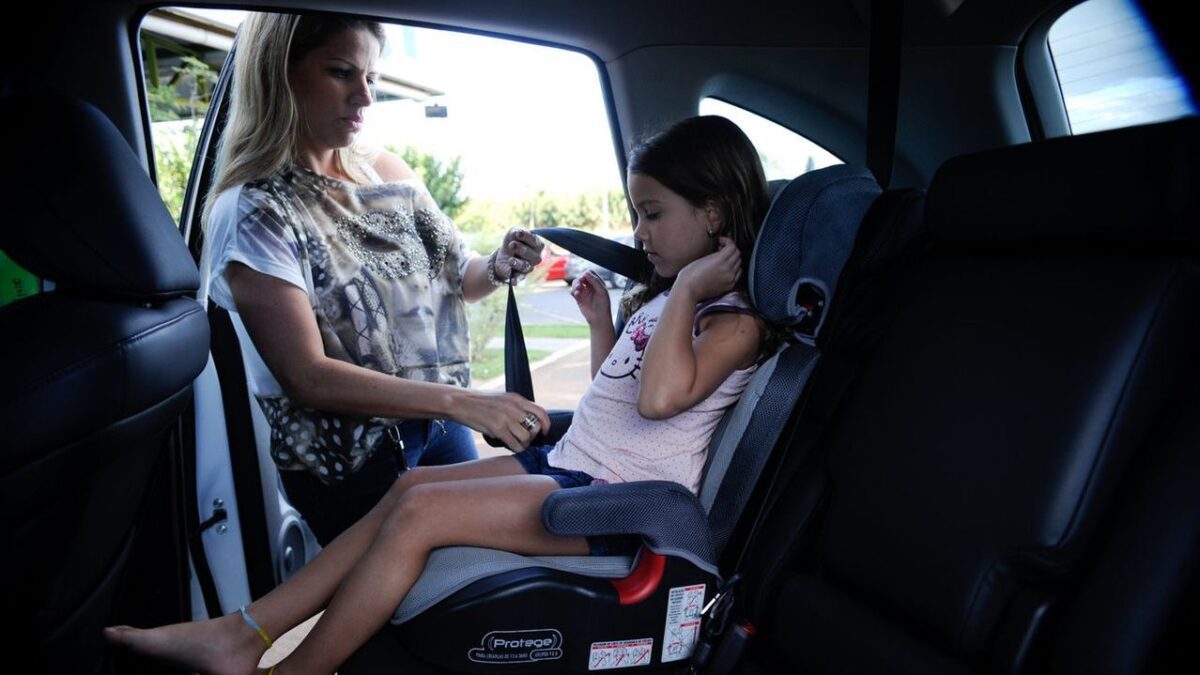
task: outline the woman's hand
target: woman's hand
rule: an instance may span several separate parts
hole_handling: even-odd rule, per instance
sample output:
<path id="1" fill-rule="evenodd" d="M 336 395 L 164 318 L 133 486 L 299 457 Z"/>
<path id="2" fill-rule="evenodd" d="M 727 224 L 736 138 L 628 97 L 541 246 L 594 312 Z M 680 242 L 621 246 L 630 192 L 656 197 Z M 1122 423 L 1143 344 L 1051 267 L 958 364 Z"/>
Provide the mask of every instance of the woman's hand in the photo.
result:
<path id="1" fill-rule="evenodd" d="M 733 289 L 742 272 L 742 265 L 740 252 L 730 237 L 720 237 L 718 251 L 702 257 L 690 263 L 679 272 L 672 292 L 688 292 L 693 300 L 699 301 L 717 297 Z"/>
<path id="2" fill-rule="evenodd" d="M 509 281 L 514 275 L 528 274 L 541 260 L 544 244 L 534 233 L 522 228 L 512 228 L 506 234 L 502 244 L 496 252 L 495 267 L 495 276 L 498 280 Z"/>
<path id="3" fill-rule="evenodd" d="M 612 323 L 610 298 L 603 282 L 594 271 L 589 270 L 574 280 L 570 292 L 589 326 L 594 326 Z"/>
<path id="4" fill-rule="evenodd" d="M 549 417 L 542 407 L 515 393 L 493 392 L 464 389 L 462 403 L 452 418 L 483 434 L 499 439 L 506 447 L 515 452 L 526 449 L 534 437 L 550 427 Z"/>

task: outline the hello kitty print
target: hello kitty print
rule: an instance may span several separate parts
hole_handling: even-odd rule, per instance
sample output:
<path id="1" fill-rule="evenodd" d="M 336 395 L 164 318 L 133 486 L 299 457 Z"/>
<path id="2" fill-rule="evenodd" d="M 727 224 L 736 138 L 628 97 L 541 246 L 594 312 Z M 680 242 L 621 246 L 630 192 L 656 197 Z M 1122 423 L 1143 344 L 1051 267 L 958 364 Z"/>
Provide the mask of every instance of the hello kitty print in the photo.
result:
<path id="1" fill-rule="evenodd" d="M 575 411 L 573 425 L 547 457 L 552 466 L 583 471 L 604 482 L 620 482 L 654 479 L 675 481 L 696 492 L 705 459 L 708 442 L 724 410 L 735 403 L 757 366 L 733 372 L 711 396 L 670 419 L 648 420 L 636 411 L 644 355 L 670 294 L 663 293 L 649 301 L 630 318 Z M 738 294 L 733 292 L 698 306 L 692 334 L 698 335 L 699 318 L 711 312 L 750 312 L 748 305 Z"/>

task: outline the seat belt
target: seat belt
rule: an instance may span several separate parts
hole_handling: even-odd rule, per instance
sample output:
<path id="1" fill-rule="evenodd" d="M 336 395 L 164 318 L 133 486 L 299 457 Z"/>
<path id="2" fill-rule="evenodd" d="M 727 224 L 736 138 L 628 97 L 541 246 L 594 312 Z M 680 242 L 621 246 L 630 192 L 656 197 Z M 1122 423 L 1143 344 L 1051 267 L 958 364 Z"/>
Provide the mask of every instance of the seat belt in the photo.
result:
<path id="1" fill-rule="evenodd" d="M 505 362 L 505 391 L 519 394 L 530 401 L 535 401 L 531 371 L 513 285 L 509 282 L 505 324 L 504 356 Z"/>
<path id="2" fill-rule="evenodd" d="M 898 121 L 898 107 L 900 76 L 901 71 L 903 0 L 872 0 L 870 7 L 870 34 L 866 156 L 868 167 L 884 190 L 888 189 L 893 171 Z"/>
<path id="3" fill-rule="evenodd" d="M 551 227 L 531 230 L 536 234 L 598 265 L 639 282 L 648 281 L 653 268 L 643 251 L 587 232 L 565 228 Z M 505 391 L 519 394 L 531 402 L 535 400 L 530 366 L 513 285 L 510 280 L 506 307 L 504 357 L 505 367 Z M 503 443 L 498 439 L 484 434 L 485 442 L 494 447 L 502 447 Z"/>
<path id="4" fill-rule="evenodd" d="M 644 251 L 583 231 L 557 227 L 533 229 L 534 233 L 578 255 L 599 266 L 641 283 L 647 282 L 650 278 L 653 268 Z"/>
<path id="5" fill-rule="evenodd" d="M 639 282 L 644 282 L 649 279 L 653 268 L 644 252 L 638 249 L 583 231 L 557 227 L 533 229 L 534 233 L 595 264 Z M 535 400 L 530 367 L 514 290 L 510 282 L 508 289 L 505 329 L 505 373 L 506 391 L 519 394 L 531 401 Z"/>

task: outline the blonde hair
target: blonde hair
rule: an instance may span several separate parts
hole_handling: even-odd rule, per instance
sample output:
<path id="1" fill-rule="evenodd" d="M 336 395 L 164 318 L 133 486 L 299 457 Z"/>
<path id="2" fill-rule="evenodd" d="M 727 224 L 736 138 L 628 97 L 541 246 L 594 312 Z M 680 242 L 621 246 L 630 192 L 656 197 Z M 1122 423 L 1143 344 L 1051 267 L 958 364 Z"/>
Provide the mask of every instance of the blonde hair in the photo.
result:
<path id="1" fill-rule="evenodd" d="M 288 76 L 291 63 L 344 29 L 365 28 L 383 44 L 383 30 L 378 23 L 344 17 L 266 13 L 253 13 L 242 23 L 237 40 L 229 118 L 219 143 L 215 167 L 215 179 L 205 204 L 203 222 L 207 223 L 215 197 L 230 188 L 274 174 L 294 159 L 302 136 L 302 122 Z M 334 151 L 340 168 L 358 183 L 370 182 L 363 168 L 374 154 L 355 145 Z M 299 33 L 306 36 L 303 53 L 299 53 L 293 44 Z"/>

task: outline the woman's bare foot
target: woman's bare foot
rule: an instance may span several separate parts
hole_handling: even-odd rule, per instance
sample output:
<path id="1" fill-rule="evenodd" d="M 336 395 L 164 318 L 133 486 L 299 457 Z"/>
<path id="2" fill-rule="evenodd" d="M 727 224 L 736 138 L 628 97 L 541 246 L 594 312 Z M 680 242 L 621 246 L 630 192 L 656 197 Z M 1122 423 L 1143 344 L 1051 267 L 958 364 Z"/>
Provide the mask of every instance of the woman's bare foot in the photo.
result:
<path id="1" fill-rule="evenodd" d="M 208 675 L 247 675 L 254 672 L 265 649 L 264 641 L 236 613 L 212 620 L 177 624 L 148 629 L 139 629 L 127 626 L 106 627 L 103 634 L 109 642 L 145 656 L 163 661 L 184 669 Z"/>

